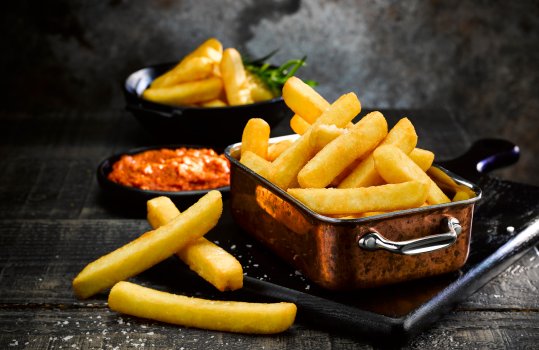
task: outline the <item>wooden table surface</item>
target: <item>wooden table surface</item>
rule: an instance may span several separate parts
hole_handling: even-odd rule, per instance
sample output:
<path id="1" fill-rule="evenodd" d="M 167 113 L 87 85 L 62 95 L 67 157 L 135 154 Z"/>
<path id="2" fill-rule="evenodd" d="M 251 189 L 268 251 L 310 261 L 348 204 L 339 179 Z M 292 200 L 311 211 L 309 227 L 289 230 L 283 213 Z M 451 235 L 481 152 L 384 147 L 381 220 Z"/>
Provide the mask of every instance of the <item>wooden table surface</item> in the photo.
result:
<path id="1" fill-rule="evenodd" d="M 98 163 L 112 154 L 132 148 L 157 143 L 156 139 L 146 133 L 129 114 L 122 110 L 103 113 L 81 113 L 73 112 L 32 115 L 1 113 L 0 166 L 0 349 L 132 349 L 136 348 L 195 349 L 368 349 L 380 347 L 352 334 L 338 334 L 297 322 L 287 332 L 272 336 L 254 336 L 184 328 L 118 314 L 107 309 L 106 292 L 84 301 L 74 298 L 70 282 L 84 266 L 101 255 L 113 250 L 150 228 L 144 219 L 119 214 L 108 208 L 100 192 L 95 174 Z M 534 247 L 519 260 L 437 322 L 402 346 L 410 349 L 439 348 L 473 349 L 536 348 L 539 336 L 539 251 Z M 473 136 L 461 128 L 450 114 L 440 111 L 392 111 L 387 116 L 390 121 L 405 115 L 411 119 L 418 132 L 420 146 L 434 151 L 439 159 L 450 159 L 464 152 L 473 140 Z M 140 277 L 148 285 L 159 285 L 159 273 L 166 272 L 167 265 Z"/>

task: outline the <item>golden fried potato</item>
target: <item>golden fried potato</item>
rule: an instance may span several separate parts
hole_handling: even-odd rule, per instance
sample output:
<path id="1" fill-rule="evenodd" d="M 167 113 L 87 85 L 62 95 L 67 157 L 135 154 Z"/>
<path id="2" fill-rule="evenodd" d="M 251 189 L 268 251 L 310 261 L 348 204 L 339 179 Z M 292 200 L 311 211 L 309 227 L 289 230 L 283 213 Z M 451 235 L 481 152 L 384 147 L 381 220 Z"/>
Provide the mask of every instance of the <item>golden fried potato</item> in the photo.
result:
<path id="1" fill-rule="evenodd" d="M 136 239 L 108 254 L 103 256 L 89 264 L 79 273 L 73 281 L 74 293 L 81 298 L 86 298 L 112 286 L 116 283 L 138 274 L 161 261 L 171 256 L 191 242 L 201 237 L 216 225 L 221 215 L 223 206 L 221 192 L 214 190 L 209 192 L 184 212 L 165 225 L 155 230 L 147 232 Z"/>
<path id="2" fill-rule="evenodd" d="M 201 277 L 221 291 L 241 289 L 243 285 L 243 269 L 240 263 L 237 259 L 222 248 L 203 237 L 201 237 L 176 252 L 176 255 L 194 271 Z M 157 197 L 147 201 L 147 211 L 148 223 L 155 229 L 168 223 L 181 213 L 168 197 Z"/>
<path id="3" fill-rule="evenodd" d="M 268 148 L 268 144 L 270 133 L 270 127 L 268 123 L 263 119 L 259 118 L 250 118 L 244 128 L 242 136 L 241 149 L 241 154 L 247 151 L 253 152 L 262 158 L 266 160 Z"/>
<path id="4" fill-rule="evenodd" d="M 250 91 L 251 99 L 252 97 L 253 102 L 259 102 L 263 101 L 270 100 L 276 97 L 268 87 L 256 76 L 248 71 L 246 71 L 246 78 L 248 87 Z"/>
<path id="5" fill-rule="evenodd" d="M 430 151 L 418 148 L 414 148 L 408 155 L 412 161 L 418 165 L 422 170 L 426 172 L 432 165 L 434 160 L 434 153 Z"/>
<path id="6" fill-rule="evenodd" d="M 320 124 L 313 127 L 311 134 L 310 141 L 312 146 L 315 150 L 317 152 L 323 148 L 332 141 L 348 131 L 344 128 L 339 128 L 332 124 Z"/>
<path id="7" fill-rule="evenodd" d="M 293 324 L 298 308 L 292 303 L 253 303 L 233 301 L 217 301 L 172 294 L 137 285 L 129 282 L 118 282 L 111 290 L 108 300 L 109 307 L 114 311 L 138 317 L 189 327 L 194 327 L 204 329 L 239 333 L 258 334 L 272 334 L 285 331 Z"/>
<path id="8" fill-rule="evenodd" d="M 313 155 L 314 151 L 311 145 L 310 140 L 311 128 L 306 133 L 302 135 L 288 148 L 273 161 L 273 169 L 271 177 L 271 181 L 281 188 L 286 189 L 297 179 L 297 174 L 310 159 Z M 343 95 L 326 109 L 313 125 L 326 124 L 333 124 L 341 128 L 346 126 L 361 110 L 361 105 L 359 100 L 354 93 L 348 93 Z"/>
<path id="9" fill-rule="evenodd" d="M 309 128 L 311 124 L 305 121 L 300 115 L 296 114 L 290 119 L 290 126 L 293 131 L 297 134 L 301 135 L 305 133 Z"/>
<path id="10" fill-rule="evenodd" d="M 233 106 L 236 105 L 241 105 L 253 102 L 251 96 L 249 87 L 246 78 L 246 71 L 245 71 L 240 53 L 235 48 L 229 48 L 224 50 L 220 64 L 220 70 L 223 81 L 227 99 L 229 105 Z"/>
<path id="11" fill-rule="evenodd" d="M 212 107 L 225 107 L 228 105 L 222 99 L 218 98 L 216 99 L 200 103 L 200 106 L 205 107 L 211 108 Z"/>
<path id="12" fill-rule="evenodd" d="M 223 83 L 221 79 L 214 77 L 203 79 L 204 80 L 193 81 L 167 87 L 159 88 L 152 88 L 146 89 L 143 93 L 143 98 L 149 101 L 176 106 L 181 106 L 192 105 L 206 101 L 210 101 L 219 97 L 223 88 Z"/>
<path id="13" fill-rule="evenodd" d="M 321 214 L 349 214 L 380 211 L 386 212 L 390 211 L 407 209 L 421 206 L 424 202 L 427 195 L 428 185 L 422 182 L 416 181 L 410 181 L 397 184 L 390 184 L 375 186 L 348 189 L 326 188 L 291 188 L 286 191 L 303 203 L 312 210 Z"/>
<path id="14" fill-rule="evenodd" d="M 453 197 L 452 201 L 454 202 L 464 200 L 470 199 L 471 198 L 469 194 L 465 191 L 457 191 Z"/>
<path id="15" fill-rule="evenodd" d="M 155 79 L 151 84 L 151 88 L 161 88 L 192 81 L 205 79 L 211 76 L 214 68 L 213 69 L 215 63 L 210 59 L 206 57 L 194 57 L 187 60 L 183 60 L 178 66 Z"/>
<path id="16" fill-rule="evenodd" d="M 384 180 L 379 175 L 375 168 L 373 156 L 371 154 L 366 157 L 338 184 L 338 188 L 345 188 L 364 187 L 383 184 Z M 406 153 L 410 153 L 417 143 L 418 138 L 414 127 L 408 118 L 401 118 L 389 132 L 380 145 L 392 144 L 398 147 Z"/>
<path id="17" fill-rule="evenodd" d="M 333 140 L 318 152 L 301 170 L 298 174 L 298 181 L 301 187 L 306 188 L 322 188 L 328 186 L 337 175 L 338 175 L 357 159 L 372 151 L 387 134 L 387 123 L 383 115 L 379 112 L 371 112 L 359 121 L 345 133 Z"/>
<path id="18" fill-rule="evenodd" d="M 398 183 L 415 180 L 420 181 L 429 185 L 427 200 L 428 204 L 438 204 L 450 202 L 450 200 L 432 179 L 401 150 L 397 147 L 392 145 L 384 145 L 377 148 L 373 153 L 376 170 L 387 183 Z"/>
<path id="19" fill-rule="evenodd" d="M 180 65 L 184 60 L 188 60 L 194 57 L 206 57 L 211 59 L 214 63 L 218 63 L 221 61 L 223 53 L 223 47 L 220 41 L 215 38 L 210 38 L 204 42 L 200 45 L 193 51 L 184 57 L 184 59 L 178 64 Z"/>
<path id="20" fill-rule="evenodd" d="M 270 144 L 268 146 L 267 160 L 271 162 L 277 158 L 282 152 L 293 144 L 294 143 L 290 140 L 284 140 L 282 141 Z"/>
<path id="21" fill-rule="evenodd" d="M 272 163 L 268 161 L 254 153 L 250 151 L 245 151 L 242 155 L 240 162 L 250 169 L 264 178 L 269 179 L 271 175 L 272 167 Z"/>
<path id="22" fill-rule="evenodd" d="M 288 79 L 283 86 L 282 93 L 283 98 L 288 107 L 295 113 L 302 117 L 308 124 L 313 124 L 318 117 L 330 106 L 330 103 L 327 101 L 310 86 L 308 85 L 299 78 L 293 76 Z"/>
<path id="23" fill-rule="evenodd" d="M 159 196 L 147 201 L 147 220 L 151 227 L 155 229 L 171 221 L 181 213 L 174 204 L 169 197 L 163 196 Z"/>

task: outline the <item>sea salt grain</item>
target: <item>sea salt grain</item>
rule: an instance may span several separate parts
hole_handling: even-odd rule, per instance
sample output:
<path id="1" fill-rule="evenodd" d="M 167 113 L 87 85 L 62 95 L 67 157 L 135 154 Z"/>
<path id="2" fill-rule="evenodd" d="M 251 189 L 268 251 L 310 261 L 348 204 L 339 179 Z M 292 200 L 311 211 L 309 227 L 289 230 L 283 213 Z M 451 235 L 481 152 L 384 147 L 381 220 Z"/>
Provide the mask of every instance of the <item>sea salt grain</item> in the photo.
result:
<path id="1" fill-rule="evenodd" d="M 66 336 L 62 338 L 63 341 L 67 341 L 73 338 L 75 336 L 70 335 L 68 336 Z"/>

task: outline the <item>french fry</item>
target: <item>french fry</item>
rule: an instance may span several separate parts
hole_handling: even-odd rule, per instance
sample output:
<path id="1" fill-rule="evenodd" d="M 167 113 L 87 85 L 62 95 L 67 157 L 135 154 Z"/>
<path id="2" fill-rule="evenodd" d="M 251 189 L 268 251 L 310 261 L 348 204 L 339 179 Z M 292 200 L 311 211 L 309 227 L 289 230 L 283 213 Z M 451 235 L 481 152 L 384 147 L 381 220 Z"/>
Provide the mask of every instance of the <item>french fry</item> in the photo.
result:
<path id="1" fill-rule="evenodd" d="M 268 143 L 270 134 L 270 127 L 268 123 L 263 119 L 259 118 L 250 118 L 244 128 L 242 136 L 241 149 L 241 154 L 247 151 L 251 151 L 259 156 L 265 160 L 267 156 L 268 147 Z"/>
<path id="2" fill-rule="evenodd" d="M 249 88 L 251 97 L 254 102 L 259 102 L 273 99 L 275 96 L 265 84 L 257 77 L 248 71 L 246 71 L 247 84 Z"/>
<path id="3" fill-rule="evenodd" d="M 203 107 L 226 107 L 227 105 L 224 101 L 218 98 L 216 99 L 204 102 L 203 101 L 200 105 Z"/>
<path id="4" fill-rule="evenodd" d="M 414 148 L 408 155 L 412 161 L 413 161 L 425 172 L 431 167 L 434 160 L 434 153 L 430 151 L 418 148 Z"/>
<path id="5" fill-rule="evenodd" d="M 320 124 L 313 127 L 311 134 L 310 141 L 312 146 L 316 151 L 320 150 L 332 141 L 346 132 L 347 132 L 347 129 L 339 128 L 334 125 Z"/>
<path id="6" fill-rule="evenodd" d="M 441 190 L 449 194 L 453 194 L 453 196 L 457 196 L 457 200 L 463 200 L 467 195 L 467 199 L 475 197 L 476 193 L 471 189 L 465 185 L 459 184 L 448 174 L 441 169 L 436 167 L 430 167 L 426 172 L 429 177 L 436 183 Z M 460 194 L 458 192 L 464 192 Z"/>
<path id="7" fill-rule="evenodd" d="M 212 77 L 210 78 L 196 81 L 188 82 L 168 87 L 160 88 L 152 88 L 146 89 L 143 93 L 143 98 L 149 101 L 177 106 L 181 106 L 190 105 L 218 98 L 223 88 L 223 84 L 220 78 Z"/>
<path id="8" fill-rule="evenodd" d="M 150 86 L 153 88 L 161 88 L 191 81 L 201 80 L 207 78 L 212 75 L 213 69 L 215 63 L 209 58 L 205 57 L 194 57 L 187 60 L 183 60 L 178 66 L 155 79 Z"/>
<path id="9" fill-rule="evenodd" d="M 272 163 L 268 161 L 254 153 L 250 151 L 245 151 L 242 155 L 240 162 L 264 178 L 269 179 L 271 174 L 272 168 Z"/>
<path id="10" fill-rule="evenodd" d="M 311 124 L 305 121 L 300 115 L 296 114 L 294 114 L 294 115 L 290 120 L 290 126 L 293 131 L 297 134 L 301 135 L 305 133 L 309 128 Z"/>
<path id="11" fill-rule="evenodd" d="M 457 191 L 453 197 L 452 201 L 454 202 L 464 200 L 470 199 L 471 198 L 469 194 L 467 192 L 463 191 Z"/>
<path id="12" fill-rule="evenodd" d="M 378 173 L 375 168 L 373 156 L 371 154 L 365 158 L 339 183 L 338 188 L 345 188 L 364 187 L 383 184 L 384 182 Z M 398 147 L 406 153 L 410 153 L 417 143 L 418 138 L 414 127 L 408 118 L 401 118 L 389 132 L 380 145 L 392 144 Z"/>
<path id="13" fill-rule="evenodd" d="M 311 128 L 305 134 L 301 135 L 299 139 L 276 158 L 273 162 L 271 181 L 281 188 L 286 189 L 296 178 L 299 172 L 312 156 L 314 151 L 310 143 Z M 333 124 L 341 128 L 347 125 L 361 110 L 361 105 L 359 100 L 354 93 L 347 93 L 338 98 L 330 107 L 326 109 L 313 125 L 326 124 Z"/>
<path id="14" fill-rule="evenodd" d="M 268 145 L 267 160 L 271 162 L 277 158 L 284 150 L 291 146 L 293 142 L 290 140 L 284 140 L 279 142 L 273 143 Z"/>
<path id="15" fill-rule="evenodd" d="M 308 124 L 313 124 L 318 117 L 330 106 L 330 103 L 327 101 L 310 86 L 305 83 L 299 78 L 294 76 L 289 78 L 283 86 L 282 93 L 283 98 L 288 107 L 296 114 L 300 115 Z"/>
<path id="16" fill-rule="evenodd" d="M 334 218 L 343 219 L 353 219 L 364 218 L 366 217 L 379 215 L 387 213 L 387 212 L 380 211 L 377 211 L 373 212 L 368 212 L 351 214 L 331 215 L 327 215 Z"/>
<path id="17" fill-rule="evenodd" d="M 449 199 L 432 179 L 401 150 L 397 147 L 392 145 L 384 145 L 377 148 L 373 153 L 376 170 L 387 183 L 398 183 L 415 180 L 420 181 L 429 185 L 427 200 L 430 205 L 450 202 Z"/>
<path id="18" fill-rule="evenodd" d="M 211 59 L 214 63 L 218 63 L 221 61 L 223 53 L 223 47 L 220 41 L 215 38 L 210 38 L 204 42 L 200 45 L 193 51 L 184 57 L 184 58 L 180 64 L 185 60 L 189 60 L 190 58 L 197 57 L 206 57 Z"/>
<path id="19" fill-rule="evenodd" d="M 233 301 L 217 301 L 172 294 L 141 286 L 128 282 L 118 282 L 111 290 L 108 300 L 109 307 L 116 312 L 173 324 L 204 329 L 239 333 L 258 334 L 271 334 L 283 332 L 293 324 L 297 311 L 295 304 L 283 302 L 277 303 L 253 303 Z"/>
<path id="20" fill-rule="evenodd" d="M 167 87 L 179 83 L 203 79 L 208 77 L 214 72 L 217 65 L 221 60 L 223 49 L 222 45 L 216 38 L 210 38 L 200 45 L 193 51 L 187 55 L 173 68 L 164 74 L 158 77 L 152 82 L 151 87 L 156 88 Z"/>
<path id="21" fill-rule="evenodd" d="M 328 188 L 291 188 L 286 191 L 303 203 L 312 210 L 321 214 L 348 214 L 379 211 L 392 211 L 418 207 L 424 202 L 427 195 L 428 185 L 422 182 L 416 181 L 402 182 L 404 183 L 346 189 Z"/>
<path id="22" fill-rule="evenodd" d="M 151 227 L 155 229 L 171 221 L 181 213 L 174 204 L 169 197 L 164 196 L 160 196 L 147 201 L 147 220 Z"/>
<path id="23" fill-rule="evenodd" d="M 359 121 L 345 133 L 333 140 L 318 152 L 301 170 L 298 174 L 298 181 L 301 187 L 306 188 L 321 188 L 325 187 L 331 183 L 333 179 L 357 159 L 372 151 L 387 134 L 387 123 L 383 115 L 379 112 L 371 112 Z"/>
<path id="24" fill-rule="evenodd" d="M 243 285 L 243 270 L 239 261 L 233 256 L 217 245 L 203 237 L 201 237 L 176 252 L 176 255 L 194 271 L 201 277 L 213 285 L 220 291 L 240 289 Z M 151 198 L 147 203 L 147 215 L 148 221 L 153 228 L 156 229 L 168 223 L 181 213 L 168 197 L 161 197 Z"/>
<path id="25" fill-rule="evenodd" d="M 229 105 L 240 105 L 250 103 L 252 103 L 250 92 L 246 79 L 246 74 L 240 53 L 235 48 L 229 48 L 224 50 L 220 64 L 220 69 L 227 98 Z"/>
<path id="26" fill-rule="evenodd" d="M 76 295 L 81 298 L 86 298 L 112 286 L 116 283 L 138 274 L 161 261 L 171 256 L 176 252 L 191 242 L 201 237 L 216 225 L 221 215 L 223 206 L 221 192 L 214 190 L 209 192 L 184 212 L 165 225 L 144 234 L 132 241 L 112 252 L 103 256 L 87 265 L 73 280 L 73 288 Z"/>

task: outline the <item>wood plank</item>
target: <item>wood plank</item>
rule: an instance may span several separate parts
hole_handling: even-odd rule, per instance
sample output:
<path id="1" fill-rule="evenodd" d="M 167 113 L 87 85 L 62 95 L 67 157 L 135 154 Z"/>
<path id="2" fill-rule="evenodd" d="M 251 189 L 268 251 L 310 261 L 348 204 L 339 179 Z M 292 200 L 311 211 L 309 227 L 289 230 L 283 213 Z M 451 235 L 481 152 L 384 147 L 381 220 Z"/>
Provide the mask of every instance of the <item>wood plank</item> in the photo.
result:
<path id="1" fill-rule="evenodd" d="M 86 264 L 132 240 L 150 228 L 145 220 L 3 220 L 0 226 L 0 299 L 2 304 L 80 304 L 72 295 L 71 281 Z M 536 252 L 531 251 L 510 268 L 495 279 L 491 286 L 478 296 L 465 304 L 464 308 L 473 309 L 513 308 L 532 309 L 538 308 L 537 293 L 537 266 L 539 259 L 535 256 Z M 139 277 L 138 281 L 161 288 L 167 288 L 174 292 L 196 292 L 197 288 L 205 288 L 198 281 L 192 280 L 179 284 L 175 279 L 185 278 L 180 269 L 186 268 L 173 258 Z M 217 232 L 211 232 L 208 236 L 233 254 L 239 254 L 233 246 L 244 243 L 227 241 L 216 236 Z M 253 256 L 238 256 L 246 271 L 253 272 Z M 105 294 L 88 301 L 104 300 Z"/>
<path id="2" fill-rule="evenodd" d="M 489 308 L 496 309 L 539 309 L 539 251 L 536 247 L 531 250 L 519 260 L 498 276 L 487 284 L 458 307 L 459 310 L 472 310 Z"/>
<path id="3" fill-rule="evenodd" d="M 281 334 L 269 336 L 257 335 L 245 335 L 186 328 L 118 314 L 109 310 L 104 305 L 91 308 L 36 308 L 30 309 L 22 308 L 0 309 L 0 349 L 15 348 L 37 349 L 52 348 L 77 349 L 131 349 L 135 348 L 200 349 L 373 349 L 380 347 L 353 335 L 332 333 L 322 330 L 309 328 L 308 324 L 297 322 L 287 331 Z M 533 349 L 539 339 L 539 311 L 517 312 L 467 312 L 452 312 L 431 328 L 404 344 L 403 349 L 505 349 L 512 348 Z"/>

